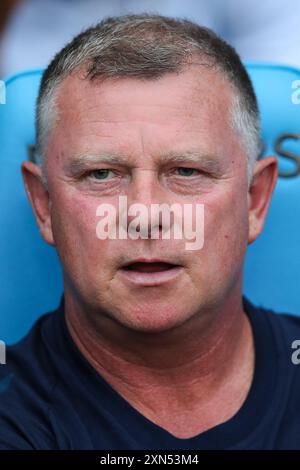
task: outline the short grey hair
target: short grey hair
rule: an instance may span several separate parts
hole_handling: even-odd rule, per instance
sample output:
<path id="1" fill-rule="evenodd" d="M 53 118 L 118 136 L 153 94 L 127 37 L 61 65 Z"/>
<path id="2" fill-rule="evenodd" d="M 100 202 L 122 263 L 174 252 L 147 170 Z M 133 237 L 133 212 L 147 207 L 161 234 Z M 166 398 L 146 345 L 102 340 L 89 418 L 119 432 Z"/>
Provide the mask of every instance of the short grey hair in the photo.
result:
<path id="1" fill-rule="evenodd" d="M 182 73 L 197 57 L 203 67 L 212 67 L 221 72 L 223 76 L 232 86 L 234 95 L 231 112 L 231 126 L 240 136 L 247 159 L 248 177 L 249 185 L 252 177 L 254 165 L 261 149 L 259 112 L 256 97 L 249 76 L 236 51 L 228 44 L 209 29 L 198 25 L 186 19 L 178 19 L 146 13 L 138 15 L 128 15 L 107 18 L 78 35 L 57 54 L 46 69 L 42 77 L 37 103 L 36 126 L 37 153 L 43 170 L 48 136 L 57 116 L 55 96 L 59 84 L 76 69 L 85 68 L 85 79 L 90 80 L 129 77 L 145 80 L 156 80 L 168 73 Z M 46 171 L 42 171 L 44 184 L 46 182 Z"/>

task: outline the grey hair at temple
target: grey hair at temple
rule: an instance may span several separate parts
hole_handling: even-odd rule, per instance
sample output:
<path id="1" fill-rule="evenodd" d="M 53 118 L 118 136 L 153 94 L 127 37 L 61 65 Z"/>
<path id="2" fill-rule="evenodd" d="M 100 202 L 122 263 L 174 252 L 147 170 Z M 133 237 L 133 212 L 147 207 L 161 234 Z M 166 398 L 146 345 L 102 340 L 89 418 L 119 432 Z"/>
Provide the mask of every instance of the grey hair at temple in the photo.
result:
<path id="1" fill-rule="evenodd" d="M 249 77 L 236 51 L 209 29 L 198 25 L 186 19 L 177 19 L 151 14 L 141 14 L 107 18 L 77 36 L 56 55 L 43 74 L 37 102 L 36 129 L 37 152 L 42 168 L 42 179 L 46 185 L 45 157 L 48 135 L 57 118 L 57 112 L 55 100 L 55 93 L 60 83 L 77 68 L 82 67 L 85 71 L 84 79 L 91 80 L 130 77 L 142 80 L 152 80 L 157 79 L 169 73 L 181 73 L 190 65 L 196 63 L 204 67 L 212 67 L 221 72 L 223 76 L 233 87 L 234 95 L 231 112 L 231 120 L 230 124 L 240 137 L 247 158 L 248 178 L 249 184 L 252 177 L 254 165 L 261 148 L 259 113 L 256 97 Z"/>

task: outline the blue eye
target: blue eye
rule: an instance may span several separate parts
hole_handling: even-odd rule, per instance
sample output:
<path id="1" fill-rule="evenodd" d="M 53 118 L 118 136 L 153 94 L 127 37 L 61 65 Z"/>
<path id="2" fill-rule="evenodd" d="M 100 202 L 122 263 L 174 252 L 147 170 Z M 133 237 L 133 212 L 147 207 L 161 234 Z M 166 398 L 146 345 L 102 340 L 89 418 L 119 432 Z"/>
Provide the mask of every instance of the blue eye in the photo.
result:
<path id="1" fill-rule="evenodd" d="M 195 172 L 199 171 L 193 168 L 183 167 L 179 167 L 176 169 L 180 172 L 181 170 L 181 176 L 192 176 L 194 171 Z"/>
<path id="2" fill-rule="evenodd" d="M 107 179 L 107 177 L 109 173 L 111 170 L 107 169 L 99 169 L 95 170 L 92 170 L 89 174 L 89 176 L 93 177 L 95 179 L 100 180 Z"/>

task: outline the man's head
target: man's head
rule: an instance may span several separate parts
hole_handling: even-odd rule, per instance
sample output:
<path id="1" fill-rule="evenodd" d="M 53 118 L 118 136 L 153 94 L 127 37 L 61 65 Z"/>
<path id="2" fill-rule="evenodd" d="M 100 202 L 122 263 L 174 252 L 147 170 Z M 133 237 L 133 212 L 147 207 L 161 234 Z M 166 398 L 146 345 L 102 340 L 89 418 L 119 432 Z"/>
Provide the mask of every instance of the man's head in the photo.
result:
<path id="1" fill-rule="evenodd" d="M 49 243 L 55 245 L 63 265 L 66 296 L 90 311 L 107 316 L 130 328 L 146 331 L 161 331 L 180 325 L 199 313 L 212 309 L 241 294 L 242 268 L 246 247 L 260 234 L 276 178 L 276 160 L 272 157 L 255 162 L 260 149 L 258 112 L 255 96 L 247 74 L 234 50 L 211 32 L 188 21 L 154 16 L 140 15 L 108 19 L 77 37 L 56 56 L 43 76 L 37 108 L 37 142 L 43 169 L 28 162 L 23 164 L 23 173 L 27 189 L 43 237 Z M 185 240 L 165 239 L 115 239 L 100 240 L 96 237 L 97 211 L 98 204 L 109 203 L 117 208 L 119 196 L 127 196 L 128 205 L 138 202 L 149 208 L 153 204 L 203 204 L 205 209 L 204 246 L 197 252 L 185 250 Z M 139 258 L 164 260 L 182 267 L 166 280 L 150 284 L 134 278 L 123 265 Z"/>
<path id="2" fill-rule="evenodd" d="M 39 158 L 43 161 L 46 152 L 48 135 L 58 116 L 58 110 L 55 106 L 56 94 L 59 85 L 65 77 L 81 69 L 86 79 L 90 81 L 121 78 L 135 78 L 141 80 L 156 80 L 170 73 L 180 73 L 191 64 L 197 64 L 203 68 L 210 68 L 220 71 L 223 78 L 228 80 L 234 90 L 234 94 L 231 109 L 231 124 L 240 135 L 243 141 L 248 162 L 248 172 L 250 180 L 255 160 L 260 151 L 259 116 L 256 98 L 249 78 L 238 56 L 233 48 L 219 38 L 209 29 L 201 27 L 187 20 L 180 20 L 154 15 L 130 15 L 107 19 L 77 36 L 56 55 L 43 75 L 37 106 L 37 151 Z M 219 94 L 222 94 L 222 84 L 220 83 Z"/>

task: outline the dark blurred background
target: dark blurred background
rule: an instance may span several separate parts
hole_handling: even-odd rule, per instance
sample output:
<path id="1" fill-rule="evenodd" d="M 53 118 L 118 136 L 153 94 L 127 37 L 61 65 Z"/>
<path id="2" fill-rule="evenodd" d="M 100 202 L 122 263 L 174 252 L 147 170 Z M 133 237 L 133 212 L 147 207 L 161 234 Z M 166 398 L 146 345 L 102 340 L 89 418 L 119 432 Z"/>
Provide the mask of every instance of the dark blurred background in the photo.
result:
<path id="1" fill-rule="evenodd" d="M 235 47 L 244 61 L 255 61 L 274 62 L 298 66 L 300 67 L 300 0 L 168 0 L 162 1 L 152 0 L 0 0 L 0 77 L 7 76 L 28 68 L 45 67 L 56 52 L 77 33 L 107 16 L 131 13 L 148 12 L 159 13 L 171 16 L 185 17 L 210 27 Z"/>

